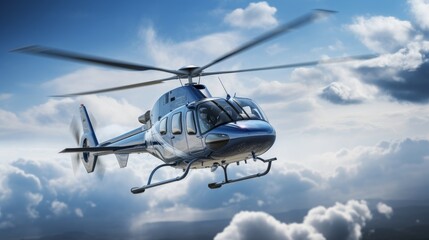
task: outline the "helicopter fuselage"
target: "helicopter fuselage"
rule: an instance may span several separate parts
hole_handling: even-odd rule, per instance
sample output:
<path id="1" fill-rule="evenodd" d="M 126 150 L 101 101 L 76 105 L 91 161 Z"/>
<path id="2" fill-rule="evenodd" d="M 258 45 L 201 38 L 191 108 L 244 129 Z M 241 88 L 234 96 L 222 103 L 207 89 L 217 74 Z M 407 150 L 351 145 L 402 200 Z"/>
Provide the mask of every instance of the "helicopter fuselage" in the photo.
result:
<path id="1" fill-rule="evenodd" d="M 197 160 L 198 163 L 193 164 L 191 168 L 208 168 L 216 164 L 221 165 L 244 160 L 263 154 L 275 143 L 275 131 L 268 121 L 260 108 L 251 99 L 234 97 L 220 98 L 213 98 L 204 85 L 187 85 L 175 89 L 161 96 L 150 112 L 150 119 L 146 119 L 143 126 L 100 144 L 101 147 L 127 147 L 120 153 L 125 154 L 140 152 L 147 152 L 167 163 L 176 163 L 175 167 L 184 168 L 191 161 Z"/>

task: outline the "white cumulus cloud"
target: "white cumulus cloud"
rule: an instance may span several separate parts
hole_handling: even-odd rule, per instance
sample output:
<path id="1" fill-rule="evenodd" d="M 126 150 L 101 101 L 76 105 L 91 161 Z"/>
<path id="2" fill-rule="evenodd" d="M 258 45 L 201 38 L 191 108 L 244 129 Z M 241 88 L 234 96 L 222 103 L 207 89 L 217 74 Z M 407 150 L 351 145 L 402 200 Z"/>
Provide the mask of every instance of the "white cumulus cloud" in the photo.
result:
<path id="1" fill-rule="evenodd" d="M 40 204 L 43 199 L 43 195 L 36 193 L 32 193 L 30 192 L 26 194 L 26 195 L 28 202 L 28 204 L 26 208 L 28 216 L 33 219 L 35 219 L 39 218 L 39 213 L 36 209 L 36 207 Z"/>
<path id="2" fill-rule="evenodd" d="M 75 211 L 76 216 L 77 216 L 81 218 L 85 217 L 84 216 L 82 209 L 78 208 L 76 208 Z"/>
<path id="3" fill-rule="evenodd" d="M 323 89 L 321 94 L 319 95 L 323 98 L 331 102 L 339 104 L 351 104 L 360 103 L 361 99 L 356 96 L 354 96 L 354 92 L 352 92 L 352 89 L 340 82 L 333 82 Z"/>
<path id="4" fill-rule="evenodd" d="M 410 9 L 420 27 L 425 30 L 429 30 L 429 13 L 428 15 L 429 9 L 429 1 L 427 0 L 408 0 L 408 4 L 410 5 Z"/>
<path id="5" fill-rule="evenodd" d="M 250 212 L 244 211 L 235 215 L 230 224 L 220 233 L 215 236 L 215 240 L 233 239 L 240 240 L 264 239 L 271 240 L 277 239 L 294 240 L 292 239 L 325 240 L 323 236 L 316 232 L 314 228 L 301 224 L 294 224 L 290 225 L 282 223 L 267 213 L 261 212 Z"/>
<path id="6" fill-rule="evenodd" d="M 412 40 L 414 33 L 414 29 L 410 22 L 401 20 L 394 17 L 375 16 L 370 18 L 360 17 L 355 18 L 354 23 L 348 26 L 351 31 L 356 34 L 365 46 L 374 51 L 383 53 L 395 51 L 404 46 L 410 41 Z"/>
<path id="7" fill-rule="evenodd" d="M 59 215 L 65 214 L 67 212 L 68 208 L 67 204 L 63 202 L 56 200 L 54 200 L 51 204 L 51 210 L 54 214 L 58 216 Z"/>
<path id="8" fill-rule="evenodd" d="M 311 209 L 304 219 L 304 223 L 313 227 L 327 239 L 339 239 L 356 240 L 360 239 L 362 234 L 361 231 L 367 221 L 372 219 L 371 213 L 365 201 L 359 201 L 351 200 L 345 204 L 337 203 L 332 207 L 326 208 L 322 206 Z"/>
<path id="9" fill-rule="evenodd" d="M 379 202 L 377 205 L 377 211 L 381 214 L 385 215 L 386 217 L 390 219 L 393 213 L 393 208 L 388 205 L 384 204 L 386 203 Z"/>
<path id="10" fill-rule="evenodd" d="M 227 15 L 224 19 L 225 22 L 235 27 L 246 28 L 250 29 L 251 28 L 264 28 L 276 26 L 278 23 L 274 15 L 277 10 L 275 7 L 271 7 L 267 2 L 263 1 L 263 2 L 254 3 L 250 3 L 245 9 L 240 8 L 236 9 Z"/>
<path id="11" fill-rule="evenodd" d="M 180 42 L 173 42 L 170 40 L 158 36 L 156 29 L 151 26 L 146 26 L 141 28 L 140 32 L 140 36 L 144 44 L 144 51 L 149 54 L 156 64 L 162 67 L 168 67 L 172 69 L 177 69 L 183 66 L 191 64 L 202 64 L 205 62 L 211 61 L 214 57 L 219 57 L 219 49 L 223 50 L 220 52 L 226 52 L 237 46 L 241 36 L 234 32 L 222 32 L 206 35 L 192 40 Z"/>
<path id="12" fill-rule="evenodd" d="M 361 231 L 367 221 L 372 219 L 371 213 L 365 201 L 350 200 L 346 204 L 336 203 L 334 206 L 327 208 L 321 206 L 311 209 L 305 217 L 303 223 L 298 223 L 286 224 L 279 221 L 267 213 L 261 212 L 250 212 L 244 211 L 236 214 L 229 225 L 220 233 L 216 235 L 215 240 L 232 239 L 273 239 L 302 240 L 335 239 L 357 240 L 361 238 Z"/>

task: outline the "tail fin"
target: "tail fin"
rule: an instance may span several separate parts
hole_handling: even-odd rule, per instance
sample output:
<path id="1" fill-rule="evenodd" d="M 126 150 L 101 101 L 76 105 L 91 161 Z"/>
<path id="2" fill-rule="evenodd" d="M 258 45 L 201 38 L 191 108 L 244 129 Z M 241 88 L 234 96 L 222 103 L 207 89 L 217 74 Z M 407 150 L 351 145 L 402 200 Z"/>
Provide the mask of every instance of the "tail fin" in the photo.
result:
<path id="1" fill-rule="evenodd" d="M 84 148 L 89 147 L 94 147 L 98 146 L 98 141 L 93 128 L 90 118 L 84 105 L 82 104 L 80 107 L 80 113 L 83 129 L 83 134 L 80 140 L 80 147 Z M 94 171 L 98 156 L 97 156 L 90 152 L 84 152 L 79 156 L 82 160 L 84 166 L 88 173 L 92 172 Z"/>

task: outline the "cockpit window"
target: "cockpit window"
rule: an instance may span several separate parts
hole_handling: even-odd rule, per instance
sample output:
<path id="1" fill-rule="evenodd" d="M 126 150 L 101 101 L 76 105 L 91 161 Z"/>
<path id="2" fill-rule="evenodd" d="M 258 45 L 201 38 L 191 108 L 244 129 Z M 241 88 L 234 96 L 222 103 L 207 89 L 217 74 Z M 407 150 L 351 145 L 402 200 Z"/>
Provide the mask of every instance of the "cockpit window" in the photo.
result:
<path id="1" fill-rule="evenodd" d="M 226 123 L 249 119 L 267 120 L 261 109 L 253 102 L 249 99 L 243 98 L 232 98 L 229 100 L 221 99 L 217 99 L 204 102 L 198 105 L 197 109 L 198 123 L 201 133 L 202 134 L 218 126 Z"/>
<path id="2" fill-rule="evenodd" d="M 242 120 L 243 119 L 236 110 L 233 106 L 223 99 L 214 100 L 201 103 L 198 107 L 198 122 L 202 133 L 206 132 L 217 126 L 230 122 L 234 122 L 238 120 Z"/>
<path id="3" fill-rule="evenodd" d="M 245 114 L 247 118 L 254 119 L 258 119 L 267 121 L 267 119 L 260 107 L 254 102 L 250 99 L 244 98 L 238 98 L 236 97 L 229 100 L 232 101 L 238 105 L 241 111 L 240 114 Z"/>

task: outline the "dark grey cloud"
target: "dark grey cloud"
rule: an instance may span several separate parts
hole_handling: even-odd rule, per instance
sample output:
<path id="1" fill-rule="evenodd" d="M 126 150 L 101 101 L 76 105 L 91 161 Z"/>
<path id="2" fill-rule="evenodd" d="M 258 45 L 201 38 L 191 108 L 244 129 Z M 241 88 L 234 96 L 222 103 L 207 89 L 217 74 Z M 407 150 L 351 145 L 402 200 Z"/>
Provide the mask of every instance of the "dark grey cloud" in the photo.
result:
<path id="1" fill-rule="evenodd" d="M 371 17 L 356 17 L 354 23 L 347 26 L 361 41 L 363 44 L 374 51 L 386 53 L 386 55 L 374 60 L 378 63 L 371 66 L 361 66 L 356 71 L 363 81 L 378 87 L 380 91 L 398 101 L 417 103 L 425 103 L 429 102 L 429 81 L 428 77 L 429 69 L 428 57 L 429 53 L 428 44 L 428 35 L 426 30 L 427 18 L 424 13 L 424 9 L 428 8 L 428 4 L 421 1 L 409 1 L 410 8 L 411 12 L 418 21 L 414 23 L 392 17 L 377 16 Z"/>
<path id="2" fill-rule="evenodd" d="M 143 231 L 132 231 L 129 225 L 140 218 L 142 223 L 136 225 L 137 229 L 144 229 L 145 223 L 153 221 L 153 216 L 157 217 L 155 221 L 163 221 L 162 214 L 168 217 L 175 214 L 200 213 L 206 216 L 222 218 L 231 216 L 240 211 L 256 211 L 277 212 L 300 208 L 309 208 L 322 204 L 328 206 L 336 201 L 345 201 L 351 198 L 377 198 L 394 199 L 405 196 L 410 199 L 428 199 L 429 194 L 426 190 L 429 179 L 426 171 L 429 167 L 429 140 L 406 139 L 398 142 L 385 142 L 373 147 L 352 149 L 336 157 L 340 159 L 353 157 L 354 168 L 338 168 L 336 175 L 330 178 L 322 176 L 319 172 L 297 167 L 285 167 L 274 161 L 273 170 L 265 177 L 233 184 L 214 190 L 208 189 L 207 183 L 214 180 L 210 172 L 193 171 L 187 180 L 151 190 L 141 195 L 133 195 L 129 193 L 130 185 L 142 182 L 141 173 L 134 170 L 135 166 L 124 169 L 108 170 L 103 181 L 90 174 L 82 174 L 74 178 L 70 166 L 53 162 L 41 162 L 21 159 L 13 162 L 1 170 L 0 185 L 1 194 L 0 201 L 0 225 L 2 238 L 35 236 L 37 232 L 52 234 L 80 229 L 85 232 L 103 232 L 107 227 L 109 232 L 120 232 L 124 234 L 139 234 Z M 312 222 L 313 226 L 320 234 L 332 236 L 344 236 L 351 225 L 346 225 L 338 212 L 319 209 Z M 231 177 L 244 173 L 243 167 L 249 167 L 253 162 L 248 165 L 231 166 Z M 326 216 L 333 221 L 317 223 L 317 216 Z M 339 230 L 332 233 L 325 229 L 329 225 L 335 225 Z M 219 171 L 215 177 L 222 177 Z M 214 211 L 218 215 L 209 215 Z M 309 229 L 303 228 L 304 233 Z"/>
<path id="3" fill-rule="evenodd" d="M 398 198 L 405 199 L 428 199 L 427 182 L 429 182 L 429 175 L 426 173 L 429 168 L 429 161 L 427 160 L 429 155 L 429 141 L 425 140 L 405 139 L 406 140 L 395 142 L 384 142 L 375 147 L 362 150 L 357 154 L 355 161 L 357 166 L 350 168 L 338 168 L 335 175 L 327 182 L 332 190 L 350 197 L 357 196 L 361 198 L 372 198 L 372 197 L 393 199 Z"/>
<path id="4" fill-rule="evenodd" d="M 429 78 L 428 80 L 429 66 L 428 59 L 429 51 L 427 26 L 428 20 L 425 9 L 429 9 L 429 3 L 422 1 L 408 1 L 411 13 L 417 21 L 413 23 L 393 17 L 378 16 L 368 17 L 359 16 L 355 18 L 353 23 L 346 27 L 358 37 L 365 46 L 374 51 L 386 54 L 381 56 L 373 61 L 367 62 L 371 65 L 363 65 L 355 70 L 356 72 L 364 82 L 375 86 L 383 93 L 398 101 L 417 103 L 425 103 L 429 102 Z"/>
<path id="5" fill-rule="evenodd" d="M 247 181 L 226 185 L 219 189 L 212 190 L 207 187 L 207 183 L 215 181 L 222 181 L 223 177 L 223 172 L 219 168 L 215 174 L 207 170 L 201 170 L 200 174 L 190 174 L 186 194 L 173 199 L 160 199 L 159 206 L 166 207 L 171 207 L 178 203 L 185 203 L 189 207 L 202 210 L 207 210 L 226 207 L 234 209 L 234 211 L 246 210 L 257 210 L 261 208 L 261 202 L 276 205 L 282 202 L 288 201 L 291 206 L 297 206 L 302 203 L 301 199 L 307 192 L 317 188 L 321 177 L 318 173 L 303 169 L 299 170 L 278 171 L 278 167 L 274 161 L 271 172 L 264 177 Z M 241 162 L 240 166 L 232 165 L 228 168 L 229 179 L 232 179 L 250 173 L 245 170 L 251 168 L 254 163 L 250 161 L 247 165 Z M 237 194 L 243 197 L 237 201 L 233 199 L 237 198 Z M 278 197 L 286 193 L 291 196 Z M 258 170 L 254 169 L 250 172 L 255 174 Z M 265 166 L 260 166 L 259 171 L 262 171 Z"/>
<path id="6" fill-rule="evenodd" d="M 117 180 L 117 174 L 112 174 L 102 182 L 94 175 L 83 175 L 74 177 L 69 166 L 56 163 L 20 159 L 2 167 L 0 182 L 0 204 L 1 208 L 0 221 L 0 238 L 4 239 L 40 236 L 41 233 L 46 235 L 78 230 L 89 233 L 100 234 L 119 231 L 126 234 L 129 230 L 128 226 L 130 215 L 135 211 L 143 211 L 148 208 L 146 202 L 141 202 L 139 198 L 134 197 L 129 192 L 129 188 L 124 181 Z M 134 181 L 138 181 L 130 172 L 128 176 Z"/>
<path id="7" fill-rule="evenodd" d="M 424 104 L 429 102 L 429 62 L 425 61 L 415 69 L 398 70 L 384 67 L 361 67 L 357 69 L 357 73 L 360 75 L 361 79 L 367 83 L 377 86 L 382 92 L 390 96 L 395 100 L 399 101 Z"/>

